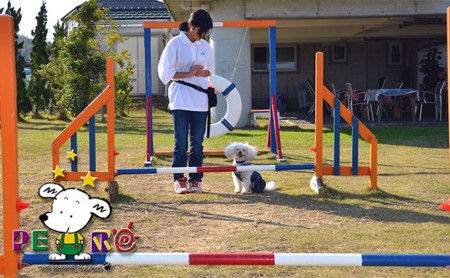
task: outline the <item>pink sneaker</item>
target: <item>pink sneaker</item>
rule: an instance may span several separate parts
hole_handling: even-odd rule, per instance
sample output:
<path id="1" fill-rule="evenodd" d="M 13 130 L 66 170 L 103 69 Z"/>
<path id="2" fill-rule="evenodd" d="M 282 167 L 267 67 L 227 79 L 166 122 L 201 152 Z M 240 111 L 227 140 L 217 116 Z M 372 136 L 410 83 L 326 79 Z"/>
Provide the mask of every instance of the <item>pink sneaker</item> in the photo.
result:
<path id="1" fill-rule="evenodd" d="M 188 189 L 186 184 L 187 182 L 186 178 L 182 177 L 180 178 L 178 178 L 174 183 L 174 189 L 175 193 L 180 194 L 184 194 L 189 193 L 189 189 Z"/>
<path id="2" fill-rule="evenodd" d="M 199 181 L 191 181 L 190 183 L 189 181 L 190 191 L 192 193 L 202 193 L 201 182 Z"/>

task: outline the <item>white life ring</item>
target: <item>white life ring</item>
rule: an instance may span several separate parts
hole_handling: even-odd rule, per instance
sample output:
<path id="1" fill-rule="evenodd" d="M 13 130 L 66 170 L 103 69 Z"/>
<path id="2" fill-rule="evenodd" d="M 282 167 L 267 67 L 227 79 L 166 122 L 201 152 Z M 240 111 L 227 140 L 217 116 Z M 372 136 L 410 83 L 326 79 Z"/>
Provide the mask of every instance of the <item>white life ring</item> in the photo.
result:
<path id="1" fill-rule="evenodd" d="M 227 109 L 225 114 L 223 118 L 219 121 L 210 125 L 210 138 L 218 137 L 223 135 L 233 130 L 235 125 L 238 123 L 242 110 L 242 102 L 238 91 L 235 84 L 224 78 L 217 75 L 213 75 L 209 78 L 212 84 L 216 90 L 216 93 L 221 93 L 225 98 L 227 105 Z M 206 138 L 206 132 L 205 135 Z"/>

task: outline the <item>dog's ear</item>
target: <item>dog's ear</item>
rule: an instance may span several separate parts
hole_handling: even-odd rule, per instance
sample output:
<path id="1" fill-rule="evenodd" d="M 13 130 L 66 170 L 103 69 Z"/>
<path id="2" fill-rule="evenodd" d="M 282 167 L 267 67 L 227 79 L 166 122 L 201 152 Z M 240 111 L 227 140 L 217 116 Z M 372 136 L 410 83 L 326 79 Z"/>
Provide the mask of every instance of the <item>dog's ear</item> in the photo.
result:
<path id="1" fill-rule="evenodd" d="M 229 145 L 225 147 L 224 152 L 225 156 L 228 158 L 233 158 L 235 150 L 236 144 L 236 142 L 235 142 L 231 144 L 229 144 Z"/>
<path id="2" fill-rule="evenodd" d="M 38 191 L 39 196 L 43 198 L 55 198 L 56 195 L 62 191 L 64 191 L 64 187 L 61 185 L 56 183 L 50 182 L 49 182 L 42 184 Z"/>
<path id="3" fill-rule="evenodd" d="M 256 147 L 252 146 L 248 144 L 246 144 L 247 152 L 247 160 L 252 160 L 256 158 L 258 153 Z"/>
<path id="4" fill-rule="evenodd" d="M 89 200 L 91 207 L 91 213 L 95 215 L 100 218 L 104 219 L 109 217 L 111 213 L 111 207 L 108 201 L 105 200 L 100 198 L 92 198 Z"/>

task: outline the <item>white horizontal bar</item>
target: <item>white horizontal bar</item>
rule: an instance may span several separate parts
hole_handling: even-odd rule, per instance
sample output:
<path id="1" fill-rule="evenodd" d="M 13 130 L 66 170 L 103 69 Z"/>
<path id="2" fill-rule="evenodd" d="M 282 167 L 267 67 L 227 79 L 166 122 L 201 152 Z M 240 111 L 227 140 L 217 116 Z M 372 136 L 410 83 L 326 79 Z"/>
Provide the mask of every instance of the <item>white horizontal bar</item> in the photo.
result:
<path id="1" fill-rule="evenodd" d="M 282 266 L 362 266 L 362 254 L 330 254 L 326 253 L 316 254 L 280 254 L 274 253 L 275 261 L 275 265 Z"/>
<path id="2" fill-rule="evenodd" d="M 107 254 L 105 260 L 113 265 L 189 265 L 189 253 L 110 253 L 112 254 Z"/>
<path id="3" fill-rule="evenodd" d="M 169 167 L 167 168 L 157 168 L 157 170 L 156 170 L 158 174 L 169 173 L 196 173 L 197 171 L 197 167 Z"/>
<path id="4" fill-rule="evenodd" d="M 246 166 L 236 166 L 238 172 L 239 171 L 274 171 L 276 170 L 276 166 L 274 165 L 250 165 Z"/>

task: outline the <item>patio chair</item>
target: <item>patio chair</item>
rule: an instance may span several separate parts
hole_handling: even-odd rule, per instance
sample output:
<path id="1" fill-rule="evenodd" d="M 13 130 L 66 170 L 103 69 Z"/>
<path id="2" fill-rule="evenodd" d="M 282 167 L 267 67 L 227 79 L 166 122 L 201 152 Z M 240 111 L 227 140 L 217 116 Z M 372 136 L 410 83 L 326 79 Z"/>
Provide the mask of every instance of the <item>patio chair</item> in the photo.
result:
<path id="1" fill-rule="evenodd" d="M 315 100 L 315 91 L 313 87 L 312 83 L 308 78 L 305 83 L 307 89 L 311 96 L 312 96 L 313 100 Z M 315 102 L 313 102 L 312 106 L 310 108 L 307 113 L 310 114 L 314 113 L 315 109 Z"/>
<path id="2" fill-rule="evenodd" d="M 387 118 L 389 113 L 388 108 L 393 111 L 393 115 L 396 116 L 401 117 L 401 110 L 400 103 L 396 97 L 386 96 L 381 96 L 383 103 L 383 111 L 380 112 L 386 112 L 386 116 Z M 385 85 L 386 81 L 386 77 L 382 77 L 379 81 L 379 89 L 383 89 Z M 395 88 L 397 89 L 401 89 L 403 85 L 403 81 L 400 81 L 396 83 Z M 378 108 L 376 109 L 377 113 L 377 117 L 379 112 L 380 113 Z M 376 101 L 376 105 L 378 105 L 378 101 Z M 372 104 L 375 105 L 375 102 Z"/>
<path id="3" fill-rule="evenodd" d="M 347 90 L 345 89 L 339 89 L 337 90 L 334 83 L 330 83 L 329 86 L 330 91 L 332 92 L 335 97 L 339 99 L 340 102 L 345 102 L 346 100 L 346 94 Z M 334 117 L 334 107 L 332 110 L 330 107 L 331 116 Z"/>
<path id="4" fill-rule="evenodd" d="M 381 77 L 378 81 L 379 83 L 378 89 L 379 87 L 379 89 L 383 89 L 386 83 L 387 78 L 385 77 Z"/>
<path id="5" fill-rule="evenodd" d="M 401 118 L 402 110 L 401 103 L 397 97 L 386 96 L 382 96 L 383 98 L 384 108 L 385 110 L 388 106 L 392 112 L 394 118 Z M 397 82 L 395 86 L 395 89 L 401 89 L 403 85 L 403 82 L 399 81 L 401 82 Z M 387 113 L 388 113 L 388 111 L 384 111 Z"/>
<path id="6" fill-rule="evenodd" d="M 378 79 L 378 85 L 377 89 L 383 89 L 386 83 L 387 78 L 386 77 L 382 77 Z M 376 108 L 376 116 L 378 116 L 378 114 L 383 112 L 384 111 L 379 111 L 378 104 L 378 100 L 375 100 L 371 102 L 372 107 L 375 106 Z"/>
<path id="7" fill-rule="evenodd" d="M 329 86 L 330 91 L 332 92 L 335 97 L 336 97 L 336 89 L 334 83 L 330 83 Z M 335 108 L 331 109 L 331 116 L 333 119 L 334 115 L 334 109 Z"/>
<path id="8" fill-rule="evenodd" d="M 443 91 L 444 89 L 447 81 L 443 81 L 445 82 L 437 82 L 434 91 L 428 91 L 420 92 L 419 97 L 420 109 L 419 116 L 419 120 L 420 122 L 422 118 L 423 106 L 426 104 L 434 104 L 435 108 L 435 117 L 437 121 L 439 115 L 439 120 L 442 121 L 442 111 Z"/>
<path id="9" fill-rule="evenodd" d="M 361 107 L 362 112 L 365 107 L 368 120 L 370 120 L 374 121 L 374 117 L 372 107 L 369 101 L 368 91 L 366 90 L 354 90 L 351 83 L 346 83 L 347 93 L 347 102 L 348 108 L 354 115 L 354 107 Z"/>

